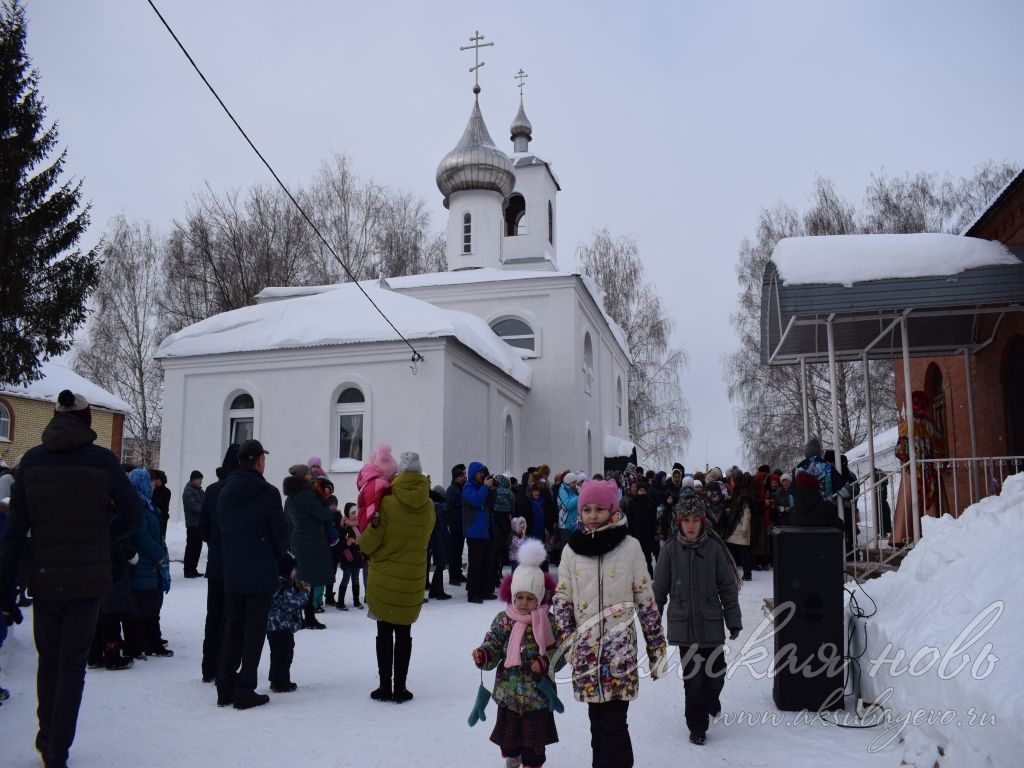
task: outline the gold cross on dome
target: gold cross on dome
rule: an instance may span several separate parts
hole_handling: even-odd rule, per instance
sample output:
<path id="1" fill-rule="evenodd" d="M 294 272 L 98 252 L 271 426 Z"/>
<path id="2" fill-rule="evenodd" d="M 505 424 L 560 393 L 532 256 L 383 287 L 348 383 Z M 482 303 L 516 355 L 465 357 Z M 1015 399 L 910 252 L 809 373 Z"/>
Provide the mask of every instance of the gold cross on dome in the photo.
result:
<path id="1" fill-rule="evenodd" d="M 479 60 L 479 49 L 483 47 L 493 46 L 494 42 L 482 42 L 485 38 L 476 30 L 474 36 L 469 38 L 472 45 L 460 47 L 460 51 L 465 51 L 473 48 L 475 55 L 475 65 L 468 70 L 472 73 L 475 73 L 475 81 L 474 92 L 478 93 L 480 89 L 479 86 L 479 77 L 478 70 L 486 63 Z"/>
<path id="2" fill-rule="evenodd" d="M 521 67 L 514 77 L 514 79 L 518 80 L 518 87 L 520 91 L 520 96 L 522 100 L 523 94 L 523 88 L 528 75 Z"/>

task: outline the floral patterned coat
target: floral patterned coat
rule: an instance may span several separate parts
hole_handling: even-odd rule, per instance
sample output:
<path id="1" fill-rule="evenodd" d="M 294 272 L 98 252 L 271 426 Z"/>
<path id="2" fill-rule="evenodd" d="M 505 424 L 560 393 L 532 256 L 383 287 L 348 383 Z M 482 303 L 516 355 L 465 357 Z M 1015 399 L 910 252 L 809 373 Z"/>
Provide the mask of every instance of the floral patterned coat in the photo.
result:
<path id="1" fill-rule="evenodd" d="M 546 710 L 548 706 L 547 700 L 538 685 L 548 669 L 548 659 L 546 651 L 542 653 L 536 641 L 531 627 L 527 627 L 520 652 L 522 664 L 508 668 L 504 666 L 507 648 L 514 622 L 503 610 L 494 619 L 479 649 L 484 651 L 484 661 L 479 667 L 486 670 L 497 668 L 492 697 L 497 704 L 519 714 L 540 710 Z M 542 671 L 539 675 L 531 670 L 531 664 L 534 659 L 540 659 Z"/>
<path id="2" fill-rule="evenodd" d="M 620 518 L 594 533 L 575 533 L 563 551 L 559 572 L 558 587 L 552 602 L 552 622 L 557 649 L 553 655 L 558 669 L 563 658 L 572 666 L 574 694 L 578 701 L 591 703 L 637 699 L 639 688 L 639 664 L 635 621 L 639 617 L 651 670 L 660 667 L 668 651 L 645 560 L 639 541 L 625 534 L 625 518 Z"/>

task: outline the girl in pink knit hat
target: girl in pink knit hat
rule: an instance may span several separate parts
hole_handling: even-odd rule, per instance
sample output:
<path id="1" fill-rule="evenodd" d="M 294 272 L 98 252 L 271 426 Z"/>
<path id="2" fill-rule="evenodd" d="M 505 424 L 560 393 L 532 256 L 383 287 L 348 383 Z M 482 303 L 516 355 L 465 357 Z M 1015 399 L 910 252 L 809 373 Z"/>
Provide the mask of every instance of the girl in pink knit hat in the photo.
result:
<path id="1" fill-rule="evenodd" d="M 566 660 L 572 667 L 572 682 L 576 699 L 588 704 L 594 765 L 632 766 L 634 762 L 627 722 L 628 705 L 638 696 L 640 672 L 636 628 L 638 618 L 645 639 L 652 680 L 663 675 L 667 648 L 645 556 L 639 542 L 628 534 L 626 520 L 619 509 L 619 493 L 615 481 L 586 480 L 578 498 L 579 523 L 563 550 L 556 593 L 552 601 L 552 623 L 558 648 L 555 658 L 556 669 Z"/>
<path id="2" fill-rule="evenodd" d="M 390 444 L 382 443 L 370 456 L 368 461 L 359 472 L 356 483 L 358 490 L 357 504 L 358 512 L 358 530 L 363 533 L 379 512 L 381 499 L 390 493 L 391 481 L 397 472 L 398 462 L 392 455 Z"/>

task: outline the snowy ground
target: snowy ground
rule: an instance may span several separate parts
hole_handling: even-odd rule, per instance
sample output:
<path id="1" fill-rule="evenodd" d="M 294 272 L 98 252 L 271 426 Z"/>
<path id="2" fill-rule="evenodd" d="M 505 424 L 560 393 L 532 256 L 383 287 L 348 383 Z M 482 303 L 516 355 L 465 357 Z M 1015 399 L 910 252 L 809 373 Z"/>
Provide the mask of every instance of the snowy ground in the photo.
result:
<path id="1" fill-rule="evenodd" d="M 487 740 L 497 711 L 492 701 L 488 706 L 488 721 L 470 729 L 466 722 L 480 677 L 469 657 L 499 606 L 467 604 L 462 588 L 450 588 L 456 599 L 426 605 L 413 631 L 414 646 L 409 685 L 417 698 L 405 705 L 378 704 L 367 697 L 376 684 L 373 625 L 362 611 L 337 612 L 332 606 L 322 618 L 328 630 L 298 632 L 292 676 L 300 688 L 293 694 L 275 695 L 266 707 L 242 712 L 216 706 L 214 687 L 200 682 L 201 640 L 205 609 L 205 579 L 182 579 L 180 562 L 174 568 L 176 579 L 164 607 L 162 625 L 176 656 L 139 662 L 128 671 L 89 670 L 71 763 L 76 768 L 108 766 L 275 766 L 501 766 L 498 749 Z M 870 748 L 882 729 L 848 730 L 825 724 L 713 724 L 705 748 L 688 745 L 682 721 L 682 682 L 674 677 L 642 682 L 640 698 L 629 709 L 637 765 L 665 766 L 695 762 L 709 766 L 820 766 L 826 759 L 831 768 L 899 765 L 899 750 L 892 746 L 877 753 Z M 40 764 L 31 744 L 36 730 L 34 685 L 35 655 L 31 640 L 31 610 L 0 652 L 0 684 L 12 690 L 12 698 L 0 707 L 0 763 L 6 768 L 26 768 Z M 585 706 L 573 700 L 567 684 L 558 686 L 567 711 L 555 717 L 561 741 L 549 749 L 549 765 L 581 766 L 590 764 L 589 726 Z M 757 679 L 745 665 L 726 684 L 722 702 L 726 713 L 771 713 L 792 720 L 792 713 L 779 713 L 772 703 L 770 678 Z M 758 572 L 740 594 L 746 630 L 731 646 L 739 650 L 762 618 L 761 600 L 771 592 L 771 573 Z M 261 690 L 266 691 L 268 654 L 265 649 L 260 675 Z M 171 531 L 171 552 L 180 551 L 181 531 Z M 494 673 L 485 673 L 488 689 Z"/>

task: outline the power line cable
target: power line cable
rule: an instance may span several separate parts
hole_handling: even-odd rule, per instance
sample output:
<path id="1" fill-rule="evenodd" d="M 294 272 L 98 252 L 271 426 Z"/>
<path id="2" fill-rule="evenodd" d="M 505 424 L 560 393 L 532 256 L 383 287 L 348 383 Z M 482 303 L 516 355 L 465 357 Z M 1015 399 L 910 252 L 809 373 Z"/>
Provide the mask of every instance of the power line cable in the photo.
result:
<path id="1" fill-rule="evenodd" d="M 146 0 L 189 62 L 231 121 L 286 195 L 315 233 L 319 239 L 341 266 L 349 278 L 374 308 L 409 348 L 412 352 L 412 361 L 413 366 L 424 358 L 401 332 L 367 292 L 321 232 L 251 139 L 206 77 L 167 21 L 156 6 L 153 0 Z"/>

